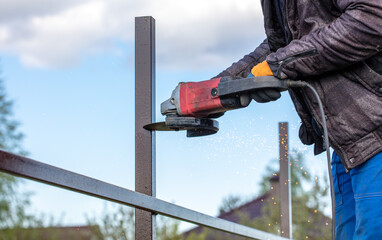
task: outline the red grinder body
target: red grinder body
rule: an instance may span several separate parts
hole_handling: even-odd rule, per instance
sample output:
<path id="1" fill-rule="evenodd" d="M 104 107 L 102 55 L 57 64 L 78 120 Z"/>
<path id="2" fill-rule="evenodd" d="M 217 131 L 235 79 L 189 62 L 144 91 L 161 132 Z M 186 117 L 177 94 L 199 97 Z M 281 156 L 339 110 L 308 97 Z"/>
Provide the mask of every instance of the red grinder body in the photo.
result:
<path id="1" fill-rule="evenodd" d="M 220 82 L 222 78 L 215 78 L 217 79 L 206 80 L 208 81 L 195 82 L 179 83 L 179 93 L 180 111 L 182 116 L 206 117 L 211 114 L 222 112 L 226 111 L 226 109 L 222 104 L 221 99 L 219 98 L 217 89 Z"/>
<path id="2" fill-rule="evenodd" d="M 240 104 L 240 98 L 238 94 L 229 92 L 225 93 L 226 86 L 222 88 L 222 85 L 232 82 L 234 78 L 228 77 L 223 77 L 221 78 L 216 78 L 209 80 L 198 82 L 183 82 L 179 83 L 172 93 L 171 98 L 161 104 L 161 113 L 166 116 L 173 115 L 202 118 L 208 117 L 212 114 L 224 112 L 230 110 L 245 107 Z"/>
<path id="3" fill-rule="evenodd" d="M 249 103 L 245 98 L 250 91 L 266 88 L 277 88 L 285 91 L 288 87 L 287 81 L 280 80 L 273 77 L 265 76 L 267 77 L 255 77 L 236 79 L 238 78 L 228 77 L 216 78 L 209 80 L 198 82 L 183 82 L 179 83 L 172 93 L 170 98 L 165 101 L 161 104 L 161 114 L 166 116 L 165 122 L 146 124 L 145 129 L 151 130 L 172 131 L 187 130 L 187 137 L 204 136 L 216 133 L 218 130 L 218 122 L 212 118 L 220 115 L 224 112 L 235 109 L 247 107 Z"/>

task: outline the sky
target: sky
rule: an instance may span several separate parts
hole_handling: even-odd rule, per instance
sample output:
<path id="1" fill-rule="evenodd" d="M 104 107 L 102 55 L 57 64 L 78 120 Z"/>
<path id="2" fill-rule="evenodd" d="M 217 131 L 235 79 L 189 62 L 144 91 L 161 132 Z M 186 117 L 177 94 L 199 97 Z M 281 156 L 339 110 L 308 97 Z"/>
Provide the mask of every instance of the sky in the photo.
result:
<path id="1" fill-rule="evenodd" d="M 134 36 L 134 17 L 139 16 L 153 16 L 156 20 L 156 119 L 161 122 L 164 118 L 159 111 L 160 103 L 168 98 L 178 82 L 207 80 L 216 75 L 246 54 L 254 50 L 265 37 L 260 5 L 260 1 L 246 0 L 237 1 L 199 0 L 190 1 L 176 0 L 110 0 L 106 1 L 90 0 L 31 0 L 0 0 L 0 59 L 1 73 L 9 98 L 14 100 L 14 116 L 21 123 L 20 130 L 26 135 L 23 145 L 33 159 L 134 190 Z M 285 91 L 278 101 L 265 104 L 251 103 L 249 107 L 229 112 L 219 119 L 220 129 L 216 135 L 199 138 L 186 138 L 185 132 L 159 132 L 156 137 L 157 147 L 157 197 L 214 216 L 223 197 L 234 193 L 249 198 L 254 197 L 259 190 L 259 183 L 270 161 L 278 157 L 278 122 L 289 122 L 290 148 L 305 153 L 310 169 L 321 176 L 327 167 L 324 153 L 314 158 L 312 148 L 301 145 L 297 135 L 300 122 L 288 95 Z M 64 225 L 86 224 L 86 216 L 98 215 L 104 208 L 105 201 L 26 180 L 25 190 L 33 192 L 31 199 L 34 211 L 61 218 Z"/>

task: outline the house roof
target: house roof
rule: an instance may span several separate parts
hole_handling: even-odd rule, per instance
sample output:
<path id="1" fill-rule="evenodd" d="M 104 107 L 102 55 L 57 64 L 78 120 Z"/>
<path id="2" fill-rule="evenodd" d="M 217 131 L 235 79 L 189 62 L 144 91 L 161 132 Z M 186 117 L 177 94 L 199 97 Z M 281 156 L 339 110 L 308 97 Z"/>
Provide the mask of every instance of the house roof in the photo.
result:
<path id="1" fill-rule="evenodd" d="M 18 239 L 30 239 L 31 236 L 33 239 L 37 239 L 37 238 L 42 240 L 55 239 L 62 240 L 60 239 L 83 240 L 92 240 L 96 237 L 100 230 L 98 226 L 68 226 L 64 227 L 51 227 L 31 228 L 13 229 Z M 5 229 L 0 231 L 6 231 Z"/>
<path id="2" fill-rule="evenodd" d="M 258 217 L 262 217 L 262 208 L 265 203 L 270 200 L 271 196 L 270 192 L 268 192 L 246 203 L 231 210 L 227 212 L 222 213 L 216 217 L 219 218 L 224 219 L 233 222 L 238 223 L 240 220 L 240 215 L 236 214 L 238 213 L 244 213 L 248 214 L 249 219 L 252 220 Z M 198 234 L 202 232 L 203 231 L 203 227 L 202 226 L 198 226 L 185 232 L 183 235 L 186 237 L 193 232 Z"/>
<path id="3" fill-rule="evenodd" d="M 240 212 L 244 212 L 249 214 L 248 218 L 249 216 L 250 220 L 252 220 L 257 217 L 259 217 L 262 215 L 261 211 L 262 207 L 266 201 L 270 198 L 270 193 L 266 193 L 236 208 L 230 210 L 230 211 L 222 213 L 218 217 L 226 220 L 234 222 L 238 222 L 239 220 L 239 216 L 235 213 Z"/>

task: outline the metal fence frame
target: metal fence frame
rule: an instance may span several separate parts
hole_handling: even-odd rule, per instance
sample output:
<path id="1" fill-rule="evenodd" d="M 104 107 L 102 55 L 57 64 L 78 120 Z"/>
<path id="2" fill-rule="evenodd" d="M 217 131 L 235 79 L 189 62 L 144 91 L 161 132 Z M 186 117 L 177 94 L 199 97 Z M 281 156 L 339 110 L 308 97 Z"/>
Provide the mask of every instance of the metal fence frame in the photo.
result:
<path id="1" fill-rule="evenodd" d="M 272 234 L 214 217 L 155 198 L 155 134 L 142 128 L 146 124 L 153 122 L 155 117 L 155 20 L 151 17 L 136 17 L 136 71 L 136 114 L 135 118 L 136 124 L 135 147 L 136 155 L 136 166 L 135 171 L 136 187 L 135 191 L 130 190 L 86 176 L 4 151 L 0 151 L 0 171 L 46 184 L 91 196 L 136 208 L 136 240 L 149 240 L 156 239 L 155 226 L 155 215 L 159 214 L 187 222 L 252 239 L 287 240 L 290 235 L 289 231 L 290 221 L 282 219 L 282 237 Z M 282 181 L 288 181 L 288 155 L 287 124 L 280 123 L 279 128 L 284 130 L 280 134 L 280 162 L 284 163 L 280 173 L 280 189 L 286 188 Z M 282 205 L 282 212 L 290 215 L 289 205 Z M 280 200 L 284 199 L 281 195 Z"/>

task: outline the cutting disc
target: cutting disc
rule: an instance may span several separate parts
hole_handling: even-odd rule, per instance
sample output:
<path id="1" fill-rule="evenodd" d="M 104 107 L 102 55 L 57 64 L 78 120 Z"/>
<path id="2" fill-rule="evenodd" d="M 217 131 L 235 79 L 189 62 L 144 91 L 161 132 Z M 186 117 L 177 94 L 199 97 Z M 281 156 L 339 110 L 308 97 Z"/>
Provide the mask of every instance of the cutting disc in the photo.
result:
<path id="1" fill-rule="evenodd" d="M 214 134 L 219 130 L 219 125 L 217 121 L 212 119 L 204 118 L 185 117 L 175 116 L 167 116 L 165 122 L 152 123 L 144 126 L 145 130 L 158 131 L 178 131 L 187 130 L 187 137 L 191 137 L 204 136 Z"/>
<path id="2" fill-rule="evenodd" d="M 167 126 L 165 122 L 155 122 L 157 123 L 153 123 L 145 125 L 143 128 L 147 130 L 154 131 L 175 131 L 175 129 L 173 129 L 168 126 Z"/>

